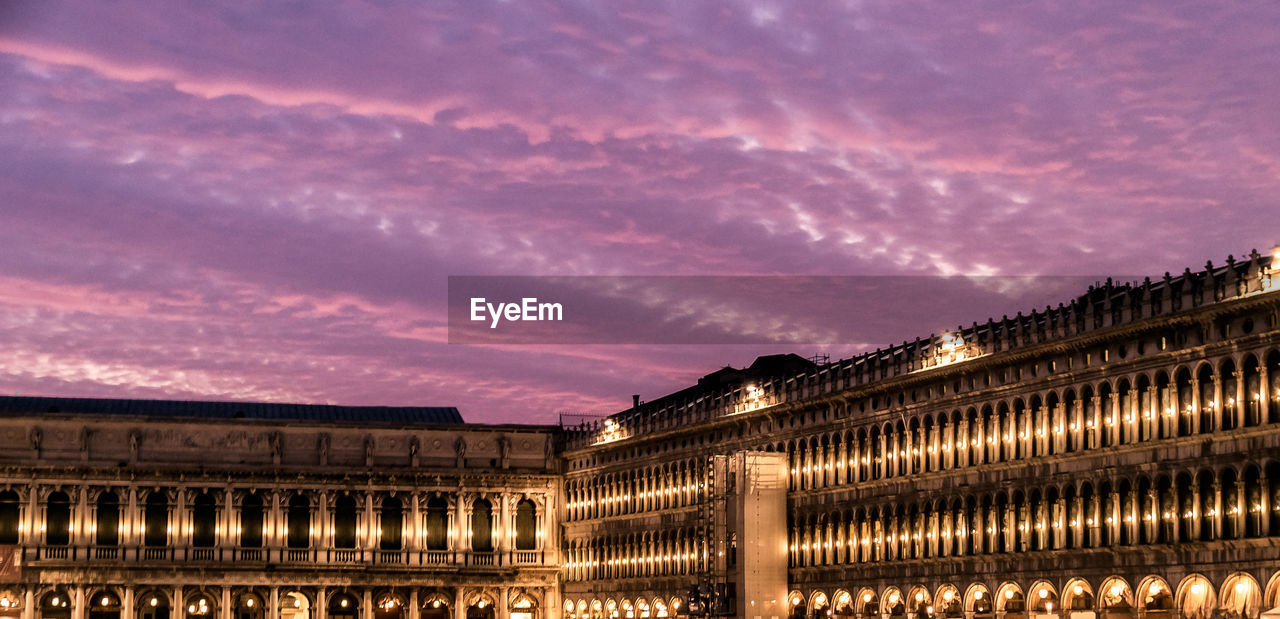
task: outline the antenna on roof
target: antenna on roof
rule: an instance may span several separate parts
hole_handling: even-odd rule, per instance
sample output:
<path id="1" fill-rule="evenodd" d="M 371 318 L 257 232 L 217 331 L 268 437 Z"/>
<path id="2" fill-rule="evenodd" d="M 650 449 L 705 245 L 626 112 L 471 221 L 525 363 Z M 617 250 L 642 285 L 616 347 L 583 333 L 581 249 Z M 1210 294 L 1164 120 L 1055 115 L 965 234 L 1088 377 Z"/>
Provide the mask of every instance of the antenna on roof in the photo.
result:
<path id="1" fill-rule="evenodd" d="M 829 362 L 829 355 L 824 353 L 816 353 L 812 356 L 807 358 L 808 360 L 816 365 L 827 365 Z"/>

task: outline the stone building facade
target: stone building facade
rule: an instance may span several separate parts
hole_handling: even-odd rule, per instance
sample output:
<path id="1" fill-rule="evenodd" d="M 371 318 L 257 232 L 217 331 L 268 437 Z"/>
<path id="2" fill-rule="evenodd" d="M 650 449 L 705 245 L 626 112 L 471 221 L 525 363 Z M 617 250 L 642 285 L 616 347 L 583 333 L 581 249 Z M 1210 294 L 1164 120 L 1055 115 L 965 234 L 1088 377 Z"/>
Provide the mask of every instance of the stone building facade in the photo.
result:
<path id="1" fill-rule="evenodd" d="M 759 617 L 757 604 L 784 603 L 788 616 L 1025 618 L 1257 616 L 1280 605 L 1280 275 L 1256 252 L 1247 260 L 1123 286 L 1109 281 L 1056 308 L 982 323 L 821 366 L 790 356 L 759 359 L 753 367 L 710 374 L 696 386 L 629 409 L 570 436 L 566 449 L 564 615 L 576 619 L 661 617 L 676 614 L 693 586 L 710 581 L 732 591 L 738 617 Z M 717 454 L 770 452 L 786 454 L 788 528 L 759 539 L 711 534 L 727 492 L 713 465 Z M 786 550 L 787 581 L 768 591 L 745 591 L 734 575 L 737 546 L 778 544 Z"/>
<path id="2" fill-rule="evenodd" d="M 19 618 L 272 619 L 533 619 L 548 605 L 558 604 L 560 479 L 556 472 L 552 428 L 465 425 L 455 409 L 403 409 L 4 397 L 5 420 L 0 429 L 0 550 L 6 553 L 0 572 L 0 616 Z"/>
<path id="3" fill-rule="evenodd" d="M 0 617 L 71 619 L 348 619 L 649 619 L 712 611 L 753 619 L 789 616 L 936 619 L 1085 619 L 1257 617 L 1280 606 L 1280 274 L 1256 252 L 1247 259 L 1133 284 L 1105 283 L 1056 308 L 982 323 L 827 364 L 783 354 L 709 374 L 696 385 L 574 428 L 466 425 L 453 409 L 385 409 L 196 403 L 0 401 Z"/>

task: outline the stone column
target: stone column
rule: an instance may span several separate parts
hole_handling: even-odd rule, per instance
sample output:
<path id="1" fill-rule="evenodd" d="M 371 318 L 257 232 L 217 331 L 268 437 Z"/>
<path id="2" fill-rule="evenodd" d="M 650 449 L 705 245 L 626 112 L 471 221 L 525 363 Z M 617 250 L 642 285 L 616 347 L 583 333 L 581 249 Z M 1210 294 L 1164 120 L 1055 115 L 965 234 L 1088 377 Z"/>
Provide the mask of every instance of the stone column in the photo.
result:
<path id="1" fill-rule="evenodd" d="M 1244 372 L 1238 362 L 1234 374 L 1236 381 L 1236 393 L 1235 397 L 1236 403 L 1235 409 L 1236 421 L 1235 428 L 1240 428 L 1245 426 L 1245 417 L 1248 406 Z"/>
<path id="2" fill-rule="evenodd" d="M 316 605 L 314 615 L 315 619 L 326 619 L 327 615 L 327 588 L 324 586 L 318 586 Z"/>
<path id="3" fill-rule="evenodd" d="M 886 470 L 889 459 L 886 449 L 886 435 L 882 434 L 878 438 L 880 447 L 879 452 L 881 456 L 880 461 L 871 463 L 876 467 L 879 478 L 884 479 L 883 478 L 887 477 Z"/>
<path id="4" fill-rule="evenodd" d="M 271 586 L 269 591 L 269 606 L 264 615 L 266 619 L 279 619 L 279 609 L 280 603 L 278 586 Z M 131 619 L 131 617 L 127 617 L 124 619 Z"/>
<path id="5" fill-rule="evenodd" d="M 450 546 L 455 554 L 455 562 L 461 562 L 465 559 L 463 553 L 470 551 L 468 530 L 470 526 L 467 516 L 469 512 L 469 497 L 459 492 L 455 498 L 455 504 L 454 515 L 455 525 L 452 529 L 453 533 L 450 537 Z"/>
<path id="6" fill-rule="evenodd" d="M 373 615 L 373 608 L 372 593 L 369 588 L 365 588 L 361 597 L 361 606 L 360 619 L 372 619 Z"/>
<path id="7" fill-rule="evenodd" d="M 1271 403 L 1271 399 L 1277 395 L 1270 390 L 1267 366 L 1265 359 L 1261 359 L 1258 367 L 1259 373 L 1259 416 L 1260 424 L 1264 424 L 1268 423 L 1270 418 L 1269 411 Z M 1264 509 L 1264 527 L 1265 529 L 1266 513 Z"/>
<path id="8" fill-rule="evenodd" d="M 1243 479 L 1238 479 L 1236 485 L 1236 496 L 1232 498 L 1236 506 L 1236 511 L 1233 516 L 1235 523 L 1235 538 L 1243 538 L 1247 529 L 1246 522 L 1250 508 L 1245 491 L 1245 484 Z"/>
<path id="9" fill-rule="evenodd" d="M 219 616 L 223 619 L 232 619 L 232 602 L 230 592 L 230 587 L 224 585 L 221 589 Z"/>
<path id="10" fill-rule="evenodd" d="M 1264 475 L 1259 477 L 1260 502 L 1263 508 L 1260 514 L 1259 533 L 1260 537 L 1268 537 L 1273 533 L 1270 529 L 1270 512 L 1280 506 L 1272 504 L 1271 486 L 1268 478 Z"/>
<path id="11" fill-rule="evenodd" d="M 1200 382 L 1196 376 L 1191 376 L 1191 383 L 1192 393 L 1190 406 L 1191 410 L 1191 430 L 1192 434 L 1199 434 L 1201 431 L 1201 423 L 1200 404 L 1201 400 L 1200 389 Z M 1179 414 L 1183 414 L 1180 410 Z"/>
<path id="12" fill-rule="evenodd" d="M 1214 408 L 1213 412 L 1214 418 L 1214 430 L 1220 430 L 1223 426 L 1223 420 L 1224 412 L 1226 408 L 1220 371 L 1215 367 L 1213 371 L 1214 399 Z"/>
<path id="13" fill-rule="evenodd" d="M 466 610 L 464 607 L 464 600 L 462 588 L 458 587 L 455 591 L 454 603 L 451 608 L 453 615 L 453 619 L 466 619 Z"/>
<path id="14" fill-rule="evenodd" d="M 73 599 L 71 613 L 71 619 L 86 619 L 87 615 L 86 610 L 86 593 L 83 585 L 75 585 L 72 595 Z"/>
<path id="15" fill-rule="evenodd" d="M 186 615 L 186 603 L 183 594 L 183 585 L 176 585 L 173 591 L 173 603 L 171 606 L 171 619 L 184 619 Z"/>
<path id="16" fill-rule="evenodd" d="M 835 484 L 840 485 L 847 483 L 848 477 L 848 445 L 846 441 L 842 439 L 837 448 L 834 481 Z"/>
<path id="17" fill-rule="evenodd" d="M 121 617 L 125 619 L 132 619 L 135 615 L 135 591 L 133 586 L 129 585 L 124 587 L 124 594 L 121 599 Z"/>

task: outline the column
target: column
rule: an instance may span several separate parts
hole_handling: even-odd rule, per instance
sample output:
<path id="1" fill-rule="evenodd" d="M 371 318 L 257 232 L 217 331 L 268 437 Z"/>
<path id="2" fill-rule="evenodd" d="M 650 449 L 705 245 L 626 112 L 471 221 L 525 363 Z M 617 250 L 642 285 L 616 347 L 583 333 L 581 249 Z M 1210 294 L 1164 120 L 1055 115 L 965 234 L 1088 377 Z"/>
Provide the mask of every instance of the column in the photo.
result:
<path id="1" fill-rule="evenodd" d="M 224 585 L 221 589 L 219 616 L 223 619 L 232 619 L 232 604 L 230 592 L 230 588 Z"/>
<path id="2" fill-rule="evenodd" d="M 463 606 L 464 602 L 461 586 L 455 590 L 454 603 L 451 608 L 453 615 L 453 619 L 466 619 L 466 610 Z"/>
<path id="3" fill-rule="evenodd" d="M 450 547 L 455 553 L 455 562 L 463 561 L 463 553 L 470 549 L 466 543 L 468 539 L 467 530 L 469 526 L 466 516 L 466 506 L 467 498 L 460 492 L 455 496 L 454 517 L 454 525 L 451 529 L 450 542 Z"/>
<path id="4" fill-rule="evenodd" d="M 86 610 L 86 596 L 83 585 L 76 585 L 73 591 L 73 605 L 71 611 L 71 619 L 86 619 L 87 615 Z"/>
<path id="5" fill-rule="evenodd" d="M 133 586 L 126 586 L 124 589 L 124 594 L 121 599 L 121 616 L 126 619 L 132 619 L 135 615 L 135 592 Z"/>
<path id="6" fill-rule="evenodd" d="M 406 619 L 420 619 L 420 611 L 419 592 L 417 588 L 413 588 L 410 592 L 408 604 L 410 608 Z M 416 496 L 415 494 L 414 503 L 416 507 Z"/>
<path id="7" fill-rule="evenodd" d="M 1191 430 L 1192 434 L 1199 434 L 1201 431 L 1201 425 L 1200 404 L 1201 400 L 1200 389 L 1200 382 L 1196 376 L 1191 376 L 1192 400 L 1190 404 L 1192 417 L 1191 424 Z"/>
<path id="8" fill-rule="evenodd" d="M 1245 426 L 1245 416 L 1248 406 L 1248 401 L 1245 386 L 1245 375 L 1238 361 L 1234 374 L 1236 381 L 1236 395 L 1234 396 L 1236 401 L 1235 413 L 1236 417 L 1236 428 L 1241 428 Z"/>
<path id="9" fill-rule="evenodd" d="M 1214 396 L 1214 427 L 1215 431 L 1223 429 L 1223 412 L 1226 407 L 1226 403 L 1224 399 L 1223 389 L 1220 372 L 1215 366 L 1213 374 Z"/>
<path id="10" fill-rule="evenodd" d="M 1213 516 L 1212 521 L 1213 531 L 1210 532 L 1210 537 L 1214 540 L 1220 540 L 1222 537 L 1222 518 L 1231 518 L 1230 509 L 1231 499 L 1222 500 L 1222 484 L 1216 481 L 1210 486 L 1210 491 L 1213 492 Z M 1239 532 L 1239 528 L 1236 528 L 1236 532 Z"/>
<path id="11" fill-rule="evenodd" d="M 265 614 L 265 619 L 279 619 L 279 607 L 280 603 L 278 586 L 271 586 L 269 596 L 269 606 Z M 133 619 L 130 617 L 126 617 L 126 619 Z"/>
<path id="12" fill-rule="evenodd" d="M 361 597 L 361 610 L 360 617 L 363 619 L 371 619 L 373 616 L 373 608 L 372 593 L 370 589 L 366 587 Z"/>
<path id="13" fill-rule="evenodd" d="M 412 551 L 417 550 L 420 546 L 420 525 L 421 521 L 420 508 L 421 498 L 419 493 L 415 492 L 412 496 L 411 500 L 409 521 L 406 530 L 406 549 Z M 416 615 L 409 618 L 416 619 Z"/>
<path id="14" fill-rule="evenodd" d="M 316 619 L 327 619 L 327 591 L 325 586 L 318 586 L 316 605 L 314 615 Z"/>
<path id="15" fill-rule="evenodd" d="M 834 482 L 837 486 L 847 483 L 848 459 L 848 446 L 845 440 L 841 439 L 837 449 Z"/>
<path id="16" fill-rule="evenodd" d="M 81 485 L 78 489 L 77 506 L 74 514 L 72 520 L 74 524 L 74 534 L 70 540 L 71 544 L 75 546 L 89 546 L 94 542 L 89 534 L 90 521 L 87 494 L 87 487 Z"/>
<path id="17" fill-rule="evenodd" d="M 1265 358 L 1259 358 L 1259 368 L 1258 366 L 1260 390 L 1259 407 L 1260 423 L 1265 424 L 1269 422 L 1269 410 L 1271 403 L 1271 399 L 1277 395 L 1270 391 L 1270 385 L 1268 376 L 1267 365 Z M 1266 512 L 1264 509 L 1263 528 L 1266 529 Z"/>
<path id="18" fill-rule="evenodd" d="M 876 467 L 879 478 L 886 478 L 886 469 L 889 459 L 886 450 L 886 435 L 880 434 L 878 438 L 881 457 L 879 462 L 873 462 L 872 465 Z"/>
<path id="19" fill-rule="evenodd" d="M 184 619 L 186 614 L 186 605 L 183 596 L 183 589 L 182 585 L 174 586 L 171 609 L 171 619 Z"/>

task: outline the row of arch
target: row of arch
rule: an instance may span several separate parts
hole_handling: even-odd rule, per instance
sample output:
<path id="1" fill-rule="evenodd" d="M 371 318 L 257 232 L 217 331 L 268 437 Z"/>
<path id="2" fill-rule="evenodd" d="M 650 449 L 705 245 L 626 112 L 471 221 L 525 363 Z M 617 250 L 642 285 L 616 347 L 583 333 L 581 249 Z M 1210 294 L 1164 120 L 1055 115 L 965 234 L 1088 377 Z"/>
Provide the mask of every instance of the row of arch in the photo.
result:
<path id="1" fill-rule="evenodd" d="M 976 582 L 962 588 L 952 584 L 942 584 L 931 588 L 924 586 L 847 589 L 791 591 L 787 601 L 790 616 L 824 618 L 832 616 L 940 618 L 1025 617 L 1029 615 L 1056 617 L 1071 616 L 1077 613 L 1097 613 L 1118 619 L 1145 616 L 1210 617 L 1226 615 L 1255 619 L 1263 612 L 1280 606 L 1280 573 L 1272 575 L 1265 591 L 1254 576 L 1244 571 L 1229 574 L 1217 587 L 1206 575 L 1194 573 L 1172 583 L 1158 575 L 1147 575 L 1132 583 L 1124 577 L 1116 575 L 1101 579 L 1096 587 L 1086 579 L 1077 577 L 1055 582 L 1047 579 L 1037 580 L 1025 586 L 1013 581 L 1002 582 L 993 589 L 984 583 Z"/>
<path id="2" fill-rule="evenodd" d="M 622 472 L 613 472 L 586 478 L 570 479 L 566 481 L 567 505 L 567 516 L 570 521 L 629 514 L 688 506 L 700 502 L 705 497 L 707 460 L 690 458 Z"/>
<path id="3" fill-rule="evenodd" d="M 238 619 L 265 619 L 272 616 L 271 605 L 275 604 L 275 617 L 282 619 L 310 619 L 322 616 L 335 619 L 452 619 L 460 616 L 469 619 L 495 619 L 500 602 L 498 591 L 486 589 L 455 591 L 444 589 L 407 590 L 396 588 L 376 588 L 368 590 L 341 587 L 325 590 L 309 587 L 271 589 L 267 587 L 234 587 L 227 591 L 230 609 Z M 81 616 L 99 619 L 167 619 L 179 607 L 184 616 L 196 619 L 221 617 L 223 597 L 217 588 L 186 588 L 180 596 L 170 587 L 105 585 L 76 591 L 64 586 L 44 586 L 28 598 L 20 588 L 0 589 L 0 616 L 19 614 L 31 602 L 36 619 L 68 619 L 81 609 Z M 540 591 L 517 588 L 511 592 L 506 610 L 510 619 L 538 619 L 542 596 Z M 78 593 L 83 593 L 82 609 L 76 608 Z"/>
<path id="4" fill-rule="evenodd" d="M 1213 468 L 1208 467 L 1151 475 L 1142 474 L 1059 484 L 1038 484 L 1016 489 L 871 506 L 856 506 L 831 512 L 810 512 L 793 515 L 789 538 L 790 565 L 800 567 L 985 554 L 1176 543 L 1280 536 L 1280 483 L 1280 460 L 1266 460 Z"/>
<path id="5" fill-rule="evenodd" d="M 565 558 L 565 578 L 570 581 L 623 578 L 639 578 L 699 573 L 707 569 L 708 541 L 693 528 L 601 537 L 589 540 L 570 539 Z"/>
<path id="6" fill-rule="evenodd" d="M 768 445 L 765 450 L 789 453 L 792 490 L 824 487 L 941 470 L 1081 451 L 1280 422 L 1280 351 L 1271 349 L 1258 355 L 1251 353 L 1178 366 L 1169 371 L 1146 372 L 991 402 L 978 406 L 914 415 Z"/>
<path id="7" fill-rule="evenodd" d="M 381 550 L 402 550 L 406 541 L 405 529 L 413 512 L 401 497 L 390 495 L 370 495 L 368 505 L 353 493 L 338 493 L 318 506 L 310 493 L 294 492 L 283 497 L 277 515 L 272 495 L 261 491 L 240 492 L 230 513 L 224 511 L 224 491 L 204 490 L 194 492 L 189 501 L 179 502 L 174 490 L 165 488 L 142 488 L 135 507 L 114 489 L 96 489 L 86 514 L 75 514 L 78 507 L 66 489 L 46 487 L 36 505 L 35 530 L 23 535 L 25 503 L 20 489 L 0 489 L 0 544 L 19 544 L 25 539 L 53 547 L 72 544 L 79 515 L 87 521 L 79 539 L 98 546 L 111 547 L 133 542 L 149 547 L 187 544 L 197 548 L 217 546 L 220 541 L 243 548 L 259 548 L 269 544 L 272 531 L 277 528 L 277 542 L 288 548 L 303 549 L 317 543 L 338 549 L 355 549 L 371 541 Z M 450 550 L 450 532 L 455 528 L 455 499 L 437 494 L 419 505 L 421 544 L 428 550 Z M 467 534 L 472 551 L 494 551 L 497 511 L 491 500 L 480 497 L 468 502 Z M 537 549 L 539 510 L 534 501 L 524 497 L 515 503 L 512 542 L 516 550 Z M 137 508 L 136 518 L 127 518 L 129 509 Z"/>

